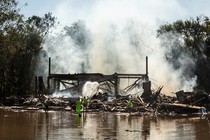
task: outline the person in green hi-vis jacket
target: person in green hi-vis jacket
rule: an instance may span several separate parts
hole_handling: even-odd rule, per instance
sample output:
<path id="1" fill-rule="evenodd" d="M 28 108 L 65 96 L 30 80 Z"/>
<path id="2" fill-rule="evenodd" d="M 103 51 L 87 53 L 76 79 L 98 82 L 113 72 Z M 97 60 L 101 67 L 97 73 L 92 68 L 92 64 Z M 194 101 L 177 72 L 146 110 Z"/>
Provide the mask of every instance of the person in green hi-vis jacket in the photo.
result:
<path id="1" fill-rule="evenodd" d="M 133 103 L 131 99 L 129 99 L 127 106 L 129 114 L 130 113 L 133 107 Z"/>
<path id="2" fill-rule="evenodd" d="M 81 103 L 79 98 L 76 102 L 76 113 L 80 115 L 82 114 L 80 114 L 81 112 Z"/>
<path id="3" fill-rule="evenodd" d="M 128 103 L 127 107 L 130 109 L 133 107 L 133 104 L 131 100 L 129 100 Z"/>
<path id="4" fill-rule="evenodd" d="M 82 99 L 83 110 L 86 110 L 87 109 L 88 101 L 87 97 L 84 96 Z"/>

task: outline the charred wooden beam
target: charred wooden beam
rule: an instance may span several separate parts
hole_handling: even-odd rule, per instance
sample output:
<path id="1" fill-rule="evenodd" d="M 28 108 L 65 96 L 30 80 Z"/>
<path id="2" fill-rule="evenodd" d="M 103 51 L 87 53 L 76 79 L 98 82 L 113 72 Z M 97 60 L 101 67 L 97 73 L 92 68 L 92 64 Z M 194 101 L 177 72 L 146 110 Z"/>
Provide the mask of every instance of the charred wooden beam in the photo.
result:
<path id="1" fill-rule="evenodd" d="M 50 90 L 50 82 L 51 68 L 51 58 L 49 56 L 49 64 L 48 71 L 47 84 L 47 89 L 48 93 L 52 92 Z"/>
<path id="2" fill-rule="evenodd" d="M 136 86 L 136 82 L 140 79 L 143 79 L 149 82 L 148 77 L 148 57 L 146 57 L 146 74 L 129 74 L 115 73 L 110 75 L 106 75 L 99 73 L 86 73 L 64 74 L 55 74 L 51 73 L 51 58 L 49 58 L 49 68 L 47 85 L 48 91 L 49 93 L 53 92 L 51 90 L 50 84 L 54 82 L 52 81 L 59 81 L 59 83 L 62 81 L 74 81 L 79 84 L 81 84 L 81 82 L 91 81 L 95 81 L 100 83 L 106 81 L 112 83 L 114 86 L 115 94 L 118 95 L 119 93 L 119 87 L 120 79 L 137 79 L 134 84 L 133 84 L 129 90 L 131 89 L 131 90 Z M 54 84 L 54 89 L 52 90 L 55 90 L 55 86 Z M 65 85 L 67 84 L 61 83 Z"/>
<path id="3" fill-rule="evenodd" d="M 45 86 L 43 81 L 43 77 L 41 76 L 39 76 L 38 79 L 38 91 L 39 93 L 43 93 L 47 90 L 45 90 Z"/>
<path id="4" fill-rule="evenodd" d="M 164 103 L 160 104 L 160 109 L 167 110 L 171 112 L 174 111 L 176 113 L 182 114 L 183 113 L 197 113 L 199 112 L 204 113 L 206 112 L 206 108 L 204 107 L 199 106 L 195 106 L 187 104 L 183 104 L 171 103 Z"/>
<path id="5" fill-rule="evenodd" d="M 146 56 L 146 74 L 148 77 L 148 56 Z"/>

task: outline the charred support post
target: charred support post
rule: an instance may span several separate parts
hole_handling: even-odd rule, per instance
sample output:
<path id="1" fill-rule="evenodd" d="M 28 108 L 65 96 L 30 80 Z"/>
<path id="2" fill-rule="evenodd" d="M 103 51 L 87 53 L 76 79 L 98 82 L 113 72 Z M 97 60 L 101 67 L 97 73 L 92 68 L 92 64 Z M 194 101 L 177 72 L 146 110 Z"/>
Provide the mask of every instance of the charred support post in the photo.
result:
<path id="1" fill-rule="evenodd" d="M 50 78 L 49 78 L 51 74 L 51 58 L 49 56 L 49 65 L 48 72 L 47 85 L 48 93 L 50 93 Z"/>
<path id="2" fill-rule="evenodd" d="M 151 85 L 151 81 L 149 81 L 148 72 L 148 56 L 146 56 L 146 69 L 145 82 L 143 83 L 143 87 L 144 91 L 141 97 L 145 100 L 150 100 L 152 96 Z"/>
<path id="3" fill-rule="evenodd" d="M 44 77 L 40 76 L 38 78 L 38 84 L 39 94 L 43 94 L 45 92 L 45 88 L 43 80 L 43 78 Z"/>
<path id="4" fill-rule="evenodd" d="M 146 72 L 145 81 L 149 81 L 148 72 L 148 56 L 146 56 Z"/>
<path id="5" fill-rule="evenodd" d="M 80 93 L 79 86 L 80 82 L 81 81 L 77 80 L 78 92 L 79 93 Z"/>
<path id="6" fill-rule="evenodd" d="M 119 88 L 118 90 L 119 85 L 119 81 L 117 73 L 115 73 L 115 82 L 114 86 L 115 90 L 115 95 L 118 96 L 119 94 L 119 90 L 118 92 Z"/>
<path id="7" fill-rule="evenodd" d="M 146 74 L 148 77 L 148 56 L 146 56 Z"/>
<path id="8" fill-rule="evenodd" d="M 144 91 L 142 95 L 141 96 L 145 101 L 150 100 L 152 97 L 151 85 L 151 81 L 147 81 L 143 83 L 143 89 Z"/>

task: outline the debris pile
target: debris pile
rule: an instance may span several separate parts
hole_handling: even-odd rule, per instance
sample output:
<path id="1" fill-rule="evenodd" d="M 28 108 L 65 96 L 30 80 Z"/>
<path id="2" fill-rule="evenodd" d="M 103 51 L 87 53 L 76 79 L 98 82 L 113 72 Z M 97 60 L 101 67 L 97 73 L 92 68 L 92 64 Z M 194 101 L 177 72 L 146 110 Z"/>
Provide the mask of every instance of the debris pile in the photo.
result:
<path id="1" fill-rule="evenodd" d="M 81 102 L 82 107 L 82 111 L 101 111 L 118 112 L 141 113 L 151 113 L 160 114 L 164 113 L 185 114 L 198 113 L 205 114 L 210 107 L 210 96 L 205 93 L 200 91 L 196 92 L 189 92 L 179 91 L 175 93 L 176 97 L 167 96 L 160 93 L 163 87 L 159 87 L 157 91 L 153 93 L 148 97 L 144 98 L 144 97 L 138 95 L 132 96 L 133 95 L 121 96 L 116 96 L 118 97 L 110 96 L 105 93 L 98 93 L 90 98 L 88 98 L 85 105 Z M 82 100 L 82 97 L 62 98 L 53 98 L 44 94 L 43 96 L 35 97 L 31 96 L 27 97 L 17 97 L 13 96 L 5 98 L 1 98 L 0 101 L 1 106 L 11 106 L 11 108 L 18 108 L 23 109 L 34 108 L 34 110 L 38 109 L 53 110 L 59 110 L 76 111 L 76 102 Z"/>

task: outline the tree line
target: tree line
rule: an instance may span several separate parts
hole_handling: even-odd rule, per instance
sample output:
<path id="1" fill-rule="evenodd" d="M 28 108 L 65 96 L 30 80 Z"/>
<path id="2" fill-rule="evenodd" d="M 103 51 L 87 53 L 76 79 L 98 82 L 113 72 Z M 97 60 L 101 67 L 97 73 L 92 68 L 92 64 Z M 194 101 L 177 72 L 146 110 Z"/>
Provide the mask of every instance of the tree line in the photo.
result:
<path id="1" fill-rule="evenodd" d="M 210 92 L 210 85 L 209 87 L 210 79 L 210 21 L 208 17 L 204 16 L 199 16 L 194 19 L 193 18 L 185 20 L 178 20 L 172 23 L 167 23 L 163 25 L 161 25 L 157 31 L 157 35 L 160 39 L 162 42 L 161 46 L 166 48 L 170 51 L 167 51 L 166 56 L 165 56 L 168 62 L 172 65 L 174 69 L 178 69 L 185 66 L 182 65 L 179 60 L 182 59 L 182 61 L 186 61 L 185 65 L 189 64 L 188 60 L 183 60 L 187 58 L 182 56 L 189 56 L 194 63 L 194 67 L 187 67 L 187 69 L 183 74 L 183 75 L 187 75 L 190 77 L 194 76 L 198 77 L 196 82 L 197 84 L 194 90 L 201 90 L 206 92 Z M 163 40 L 169 40 L 164 42 Z"/>
<path id="2" fill-rule="evenodd" d="M 37 56 L 40 52 L 42 48 L 40 46 L 45 36 L 49 31 L 50 27 L 54 25 L 55 21 L 55 17 L 53 17 L 51 13 L 48 13 L 43 16 L 44 17 L 34 16 L 26 18 L 24 15 L 20 14 L 20 10 L 17 0 L 0 0 L 0 96 L 5 96 L 13 94 L 18 95 L 30 94 L 33 90 L 32 88 L 35 75 L 34 74 L 37 62 Z"/>
<path id="3" fill-rule="evenodd" d="M 55 16 L 54 18 L 50 12 L 40 17 L 35 15 L 27 18 L 20 13 L 19 3 L 15 0 L 0 0 L 0 96 L 21 95 L 30 94 L 34 92 L 34 88 L 35 70 L 38 63 L 37 56 L 42 52 L 41 44 L 51 28 L 55 25 L 56 21 Z M 166 60 L 171 64 L 174 69 L 180 69 L 184 65 L 178 59 L 184 55 L 189 56 L 193 60 L 195 67 L 188 67 L 187 71 L 189 77 L 197 76 L 197 85 L 194 90 L 202 90 L 206 92 L 210 92 L 210 52 L 210 22 L 208 17 L 200 16 L 195 19 L 179 20 L 172 23 L 168 23 L 161 25 L 157 31 L 157 36 L 161 41 L 161 46 L 166 48 L 167 52 L 165 56 Z M 82 38 L 78 38 L 75 32 L 80 31 L 75 27 L 77 27 L 75 22 L 71 27 L 65 27 L 66 32 L 72 35 L 76 41 L 78 41 L 84 45 L 88 42 Z"/>

